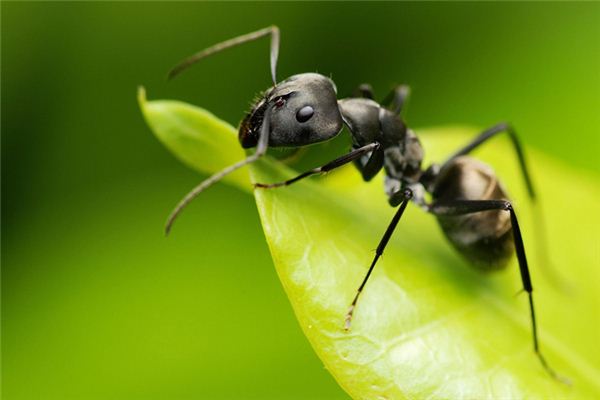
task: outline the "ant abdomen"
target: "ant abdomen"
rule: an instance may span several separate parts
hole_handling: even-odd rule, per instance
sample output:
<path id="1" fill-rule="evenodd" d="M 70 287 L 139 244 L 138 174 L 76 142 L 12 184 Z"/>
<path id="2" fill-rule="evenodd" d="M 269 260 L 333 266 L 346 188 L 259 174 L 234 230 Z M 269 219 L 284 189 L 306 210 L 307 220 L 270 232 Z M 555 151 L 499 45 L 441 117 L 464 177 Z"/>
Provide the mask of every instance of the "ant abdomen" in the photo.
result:
<path id="1" fill-rule="evenodd" d="M 510 214 L 504 210 L 490 210 L 460 215 L 435 215 L 445 235 L 455 248 L 476 267 L 486 270 L 500 269 L 506 265 L 514 251 Z M 435 202 L 441 201 L 445 203 L 457 200 L 508 200 L 508 196 L 492 169 L 487 165 L 470 157 L 462 156 L 453 160 L 446 166 L 442 170 L 434 183 L 433 197 Z"/>

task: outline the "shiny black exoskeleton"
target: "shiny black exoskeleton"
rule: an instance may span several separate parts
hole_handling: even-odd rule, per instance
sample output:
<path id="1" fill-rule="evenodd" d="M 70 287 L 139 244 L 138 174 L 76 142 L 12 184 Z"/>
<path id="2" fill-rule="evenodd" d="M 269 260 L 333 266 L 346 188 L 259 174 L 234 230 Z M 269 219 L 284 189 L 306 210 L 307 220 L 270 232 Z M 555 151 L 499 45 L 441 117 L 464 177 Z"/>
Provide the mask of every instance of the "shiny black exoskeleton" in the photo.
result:
<path id="1" fill-rule="evenodd" d="M 408 86 L 398 86 L 381 103 L 375 102 L 370 85 L 360 85 L 357 97 L 338 100 L 336 86 L 331 79 L 317 73 L 306 73 L 295 75 L 276 83 L 276 69 L 279 46 L 279 29 L 273 26 L 217 44 L 187 59 L 171 71 L 170 78 L 200 59 L 225 49 L 266 36 L 271 36 L 271 75 L 273 84 L 255 103 L 240 125 L 239 140 L 243 148 L 256 148 L 254 154 L 208 178 L 190 192 L 177 206 L 167 221 L 167 233 L 180 211 L 197 195 L 212 184 L 231 172 L 258 159 L 265 154 L 268 147 L 299 147 L 328 140 L 337 136 L 346 125 L 352 136 L 352 151 L 320 167 L 312 169 L 284 182 L 272 183 L 256 183 L 255 187 L 266 189 L 289 185 L 305 177 L 326 172 L 351 162 L 355 164 L 365 181 L 369 181 L 383 169 L 385 173 L 385 188 L 390 205 L 398 209 L 380 241 L 368 271 L 357 291 L 346 315 L 344 328 L 348 331 L 360 295 L 373 269 L 384 250 L 409 202 L 413 202 L 436 217 L 445 235 L 456 249 L 473 264 L 483 270 L 503 268 L 516 251 L 524 290 L 528 295 L 532 325 L 534 349 L 545 370 L 556 379 L 564 380 L 551 369 L 540 352 L 532 294 L 533 290 L 522 238 L 515 211 L 499 181 L 490 167 L 468 156 L 471 151 L 499 133 L 507 133 L 513 143 L 530 197 L 534 199 L 535 195 L 521 146 L 512 127 L 504 123 L 498 124 L 485 131 L 442 163 L 423 168 L 423 149 L 415 133 L 407 127 L 399 114 L 409 93 Z M 427 204 L 425 197 L 426 192 L 430 193 L 433 200 Z"/>

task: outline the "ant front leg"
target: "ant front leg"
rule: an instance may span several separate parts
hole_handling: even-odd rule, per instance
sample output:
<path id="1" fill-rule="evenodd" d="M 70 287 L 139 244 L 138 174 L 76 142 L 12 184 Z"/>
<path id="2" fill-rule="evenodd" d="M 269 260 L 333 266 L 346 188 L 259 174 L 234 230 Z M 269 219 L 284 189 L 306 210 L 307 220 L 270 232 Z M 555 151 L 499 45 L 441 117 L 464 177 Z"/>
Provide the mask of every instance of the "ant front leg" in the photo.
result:
<path id="1" fill-rule="evenodd" d="M 509 212 L 510 216 L 513 238 L 521 276 L 524 291 L 528 294 L 530 314 L 532 330 L 534 350 L 543 367 L 550 376 L 559 381 L 566 384 L 570 384 L 569 380 L 561 376 L 552 369 L 541 352 L 538 338 L 536 317 L 532 293 L 533 289 L 521 232 L 516 214 L 511 203 L 504 200 L 454 200 L 452 201 L 438 201 L 429 206 L 429 212 L 435 215 L 448 216 L 457 216 L 491 210 L 501 210 Z"/>
<path id="2" fill-rule="evenodd" d="M 362 292 L 378 260 L 381 256 L 408 204 L 408 202 L 413 198 L 413 193 L 411 189 L 406 188 L 394 194 L 394 197 L 403 199 L 398 209 L 387 228 L 377 247 L 375 256 L 367 272 L 367 273 L 358 289 L 356 294 L 349 308 L 345 317 L 345 323 L 344 328 L 347 332 L 350 329 L 353 315 L 355 309 L 360 295 Z"/>
<path id="3" fill-rule="evenodd" d="M 356 149 L 347 154 L 336 159 L 320 167 L 315 168 L 305 172 L 291 179 L 284 181 L 270 184 L 256 183 L 254 185 L 255 187 L 269 189 L 283 186 L 287 186 L 309 176 L 325 173 L 342 166 L 371 152 L 375 153 L 380 147 L 380 143 L 374 142 Z"/>
<path id="4" fill-rule="evenodd" d="M 362 177 L 364 181 L 368 182 L 372 180 L 379 172 L 383 168 L 384 162 L 384 152 L 382 147 L 377 148 L 369 154 L 365 154 L 358 158 L 354 160 L 354 164 L 360 172 Z"/>

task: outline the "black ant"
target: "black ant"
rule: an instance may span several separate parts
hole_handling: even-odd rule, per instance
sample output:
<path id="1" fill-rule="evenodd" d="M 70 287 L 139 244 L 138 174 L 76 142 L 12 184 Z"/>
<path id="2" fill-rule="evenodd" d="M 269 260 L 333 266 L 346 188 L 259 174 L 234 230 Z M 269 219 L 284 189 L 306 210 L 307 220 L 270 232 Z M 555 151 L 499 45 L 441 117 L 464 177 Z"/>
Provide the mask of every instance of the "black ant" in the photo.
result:
<path id="1" fill-rule="evenodd" d="M 530 198 L 535 200 L 535 193 L 520 143 L 512 126 L 506 123 L 500 123 L 486 130 L 440 165 L 434 164 L 423 170 L 421 164 L 424 152 L 418 138 L 399 116 L 409 92 L 408 86 L 398 86 L 380 103 L 374 102 L 372 88 L 366 84 L 359 86 L 357 97 L 338 100 L 336 86 L 331 79 L 316 73 L 296 74 L 277 84 L 276 71 L 280 38 L 279 27 L 271 26 L 212 46 L 188 58 L 174 68 L 168 75 L 172 78 L 199 60 L 226 49 L 267 36 L 271 36 L 270 63 L 273 86 L 265 91 L 242 121 L 239 128 L 239 140 L 243 148 L 256 147 L 256 151 L 245 159 L 224 169 L 205 180 L 184 197 L 168 218 L 166 229 L 167 235 L 175 219 L 186 205 L 201 192 L 228 174 L 257 160 L 266 153 L 267 147 L 300 147 L 329 140 L 338 135 L 345 125 L 352 135 L 352 151 L 317 168 L 312 169 L 286 181 L 268 184 L 256 183 L 254 187 L 266 189 L 290 185 L 306 177 L 327 172 L 351 162 L 355 164 L 365 181 L 371 181 L 383 168 L 385 172 L 385 189 L 390 205 L 398 209 L 380 241 L 367 273 L 360 285 L 345 317 L 344 329 L 349 330 L 359 297 L 405 210 L 410 200 L 436 217 L 445 235 L 455 248 L 476 267 L 485 270 L 504 268 L 515 250 L 524 290 L 528 294 L 534 350 L 544 369 L 555 379 L 567 382 L 550 367 L 540 351 L 530 275 L 521 233 L 516 213 L 504 189 L 491 168 L 481 162 L 467 156 L 473 150 L 497 134 L 506 133 L 512 141 Z M 425 200 L 425 192 L 430 193 L 433 200 L 429 205 Z"/>

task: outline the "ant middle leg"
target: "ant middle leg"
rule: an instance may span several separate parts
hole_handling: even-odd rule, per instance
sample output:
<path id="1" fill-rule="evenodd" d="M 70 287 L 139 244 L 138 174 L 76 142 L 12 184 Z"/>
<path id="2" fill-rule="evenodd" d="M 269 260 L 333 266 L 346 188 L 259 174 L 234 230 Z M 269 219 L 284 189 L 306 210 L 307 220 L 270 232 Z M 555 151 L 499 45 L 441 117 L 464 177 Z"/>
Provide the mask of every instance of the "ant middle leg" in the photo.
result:
<path id="1" fill-rule="evenodd" d="M 402 201 L 399 207 L 387 228 L 377 247 L 375 256 L 367 272 L 367 273 L 358 289 L 346 314 L 344 328 L 346 331 L 350 329 L 353 315 L 355 309 L 360 295 L 362 292 L 379 258 L 380 258 L 392 235 L 409 202 L 413 198 L 413 193 L 411 189 L 405 188 L 395 194 L 396 198 L 402 198 Z"/>
<path id="2" fill-rule="evenodd" d="M 283 181 L 269 184 L 259 183 L 254 183 L 254 187 L 267 189 L 290 185 L 309 176 L 325 173 L 335 169 L 371 153 L 370 159 L 376 156 L 374 155 L 379 153 L 380 143 L 375 142 L 355 149 L 349 153 L 344 155 L 329 162 L 320 167 L 314 168 L 303 173 L 293 178 Z"/>
<path id="3" fill-rule="evenodd" d="M 390 93 L 382 100 L 381 105 L 387 108 L 397 115 L 400 114 L 405 103 L 410 94 L 410 87 L 407 85 L 399 85 L 394 87 Z"/>
<path id="4" fill-rule="evenodd" d="M 372 100 L 374 100 L 374 92 L 371 84 L 365 83 L 363 83 L 358 86 L 354 91 L 352 96 L 359 98 L 364 98 Z"/>
<path id="5" fill-rule="evenodd" d="M 390 110 L 397 115 L 401 112 L 402 108 L 410 94 L 410 87 L 407 85 L 396 85 L 381 102 L 380 104 Z M 374 100 L 375 96 L 371 84 L 363 83 L 357 87 L 353 94 L 356 97 Z"/>
<path id="6" fill-rule="evenodd" d="M 568 379 L 558 374 L 555 370 L 551 368 L 542 354 L 540 348 L 537 329 L 537 324 L 532 292 L 533 288 L 521 232 L 516 214 L 511 203 L 505 200 L 452 200 L 448 201 L 438 201 L 430 205 L 428 211 L 435 215 L 442 216 L 458 216 L 492 210 L 501 210 L 509 212 L 514 244 L 524 291 L 528 295 L 534 350 L 542 366 L 551 377 L 565 384 L 571 384 Z"/>

